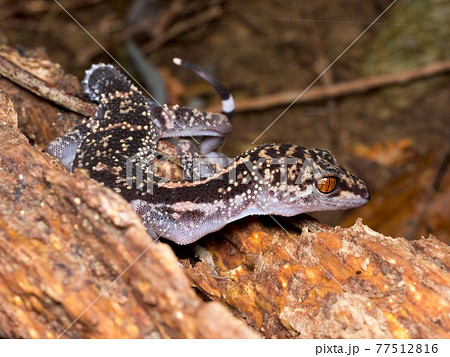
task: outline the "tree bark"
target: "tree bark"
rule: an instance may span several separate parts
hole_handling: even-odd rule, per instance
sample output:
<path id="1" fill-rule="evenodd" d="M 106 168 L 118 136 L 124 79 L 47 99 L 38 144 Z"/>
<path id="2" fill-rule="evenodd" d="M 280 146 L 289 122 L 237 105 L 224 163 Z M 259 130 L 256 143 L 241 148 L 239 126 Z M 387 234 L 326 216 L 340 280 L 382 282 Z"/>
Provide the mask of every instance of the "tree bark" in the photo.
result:
<path id="1" fill-rule="evenodd" d="M 0 335 L 4 337 L 39 338 L 71 337 L 75 338 L 162 338 L 254 338 L 258 337 L 345 338 L 450 338 L 450 248 L 433 237 L 412 242 L 403 239 L 386 237 L 365 226 L 358 220 L 352 228 L 329 227 L 306 216 L 286 220 L 275 217 L 249 218 L 238 221 L 190 246 L 178 246 L 152 242 L 139 218 L 119 195 L 91 180 L 81 171 L 69 174 L 53 159 L 36 147 L 32 147 L 17 126 L 18 118 L 11 99 L 1 91 L 0 105 Z M 8 90 L 20 115 L 21 129 L 37 143 L 44 144 L 82 118 L 14 86 L 6 79 L 0 79 L 0 89 Z M 30 122 L 30 113 L 34 113 L 34 119 Z"/>
<path id="2" fill-rule="evenodd" d="M 199 290 L 211 299 L 223 302 L 257 331 L 266 337 L 337 338 L 450 338 L 450 300 L 450 248 L 433 237 L 410 242 L 402 238 L 387 237 L 370 229 L 359 220 L 351 228 L 329 227 L 302 215 L 295 219 L 283 220 L 277 217 L 265 219 L 263 225 L 259 219 L 252 218 L 230 225 L 220 232 L 220 237 L 208 237 L 201 242 L 203 248 L 196 248 L 201 261 L 182 260 L 188 274 Z"/>
<path id="3" fill-rule="evenodd" d="M 0 335 L 4 337 L 39 338 L 71 337 L 75 338 L 138 338 L 145 337 L 202 338 L 229 338 L 257 337 L 255 333 L 234 318 L 219 303 L 205 303 L 196 296 L 169 246 L 153 242 L 130 205 L 118 195 L 84 176 L 82 172 L 69 174 L 49 156 L 30 146 L 27 139 L 17 128 L 17 118 L 11 102 L 2 91 L 0 97 L 0 186 Z"/>

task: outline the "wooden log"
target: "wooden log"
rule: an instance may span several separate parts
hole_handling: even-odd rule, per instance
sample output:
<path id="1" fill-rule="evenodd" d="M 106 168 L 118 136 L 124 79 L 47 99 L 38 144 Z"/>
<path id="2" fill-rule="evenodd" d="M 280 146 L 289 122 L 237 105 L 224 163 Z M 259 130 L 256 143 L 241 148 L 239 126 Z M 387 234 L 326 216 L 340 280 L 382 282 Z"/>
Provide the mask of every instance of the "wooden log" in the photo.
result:
<path id="1" fill-rule="evenodd" d="M 448 338 L 450 329 L 450 248 L 432 237 L 413 242 L 383 236 L 358 222 L 349 229 L 328 227 L 305 216 L 277 222 L 270 217 L 245 219 L 228 226 L 222 231 L 202 239 L 199 244 L 181 247 L 161 243 L 153 244 L 139 218 L 119 195 L 89 179 L 80 170 L 71 175 L 46 154 L 31 146 L 17 126 L 17 115 L 8 96 L 2 93 L 0 100 L 0 335 L 4 337 L 193 337 L 309 337 L 345 337 L 360 338 L 377 337 Z M 52 135 L 63 132 L 68 122 L 44 114 L 51 105 L 32 95 L 15 108 L 31 112 L 42 105 L 38 112 L 43 125 L 22 125 L 28 135 L 44 142 L 51 139 L 43 128 L 55 128 Z M 26 96 L 15 87 L 6 86 L 9 91 L 12 87 L 15 102 Z M 230 311 L 252 328 L 253 332 L 231 316 Z M 172 249 L 176 252 L 189 279 L 184 274 Z M 63 117 L 68 113 L 60 108 L 58 114 Z M 4 88 L 7 79 L 0 80 Z"/>
<path id="2" fill-rule="evenodd" d="M 64 73 L 60 66 L 48 60 L 41 51 L 22 54 L 18 51 L 5 45 L 0 45 L 0 75 L 9 78 L 10 80 L 40 96 L 44 97 L 68 109 L 87 116 L 96 114 L 96 106 L 89 102 L 85 102 L 78 97 L 82 94 L 81 86 L 77 81 L 75 77 Z"/>
<path id="3" fill-rule="evenodd" d="M 118 195 L 84 176 L 82 172 L 67 173 L 46 154 L 31 146 L 17 127 L 17 116 L 8 97 L 2 92 L 0 96 L 0 261 L 0 335 L 4 337 L 39 338 L 71 337 L 75 338 L 123 338 L 158 337 L 189 338 L 258 337 L 217 303 L 205 303 L 196 296 L 170 248 L 166 244 L 154 243 L 127 202 Z"/>
<path id="4" fill-rule="evenodd" d="M 410 242 L 402 238 L 386 237 L 370 229 L 359 221 L 351 228 L 329 227 L 305 217 L 286 221 L 275 218 L 281 225 L 267 217 L 265 225 L 258 219 L 252 218 L 230 225 L 221 232 L 219 237 L 209 237 L 201 242 L 202 247 L 197 249 L 198 261 L 193 264 L 192 259 L 183 260 L 186 271 L 201 292 L 213 300 L 220 301 L 229 306 L 235 314 L 266 337 L 337 338 L 450 338 L 450 248 L 433 237 Z"/>

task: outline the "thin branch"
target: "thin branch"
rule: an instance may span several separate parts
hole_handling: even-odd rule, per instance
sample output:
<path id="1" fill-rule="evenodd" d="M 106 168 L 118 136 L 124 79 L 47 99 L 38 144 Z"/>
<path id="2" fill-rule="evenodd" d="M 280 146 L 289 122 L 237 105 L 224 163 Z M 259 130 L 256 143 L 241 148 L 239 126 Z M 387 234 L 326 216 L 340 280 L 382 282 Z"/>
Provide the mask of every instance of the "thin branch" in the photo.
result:
<path id="1" fill-rule="evenodd" d="M 0 47 L 0 76 L 4 76 L 22 87 L 27 89 L 34 93 L 68 109 L 88 117 L 94 115 L 97 109 L 96 105 L 85 101 L 70 94 L 66 93 L 62 90 L 40 78 L 15 62 L 13 59 L 20 55 L 14 51 L 10 51 L 7 47 Z"/>
<path id="2" fill-rule="evenodd" d="M 351 95 L 358 93 L 363 93 L 378 88 L 386 86 L 404 84 L 412 81 L 450 72 L 450 61 L 443 61 L 412 70 L 391 74 L 367 77 L 355 80 L 342 82 L 323 87 L 312 89 L 305 93 L 295 104 L 306 103 Z M 269 108 L 286 105 L 292 103 L 298 96 L 299 90 L 278 93 L 247 100 L 241 100 L 236 102 L 236 111 L 241 112 L 265 110 Z M 207 109 L 209 111 L 216 112 L 220 112 L 221 106 L 215 106 Z"/>

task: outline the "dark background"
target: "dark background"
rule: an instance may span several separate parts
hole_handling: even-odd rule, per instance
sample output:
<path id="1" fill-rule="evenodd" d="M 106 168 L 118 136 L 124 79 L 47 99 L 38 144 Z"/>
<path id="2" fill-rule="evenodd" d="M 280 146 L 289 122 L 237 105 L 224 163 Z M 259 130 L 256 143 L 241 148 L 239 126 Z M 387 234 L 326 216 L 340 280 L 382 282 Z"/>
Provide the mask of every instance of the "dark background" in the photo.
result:
<path id="1" fill-rule="evenodd" d="M 145 77 L 130 60 L 126 42 L 132 39 L 161 74 L 169 92 L 168 102 L 197 107 L 212 107 L 220 102 L 210 87 L 191 73 L 172 64 L 172 57 L 180 57 L 209 70 L 229 87 L 239 104 L 266 95 L 276 95 L 288 91 L 300 93 L 366 29 L 393 2 L 384 0 L 290 1 L 285 0 L 163 1 L 122 1 L 81 0 L 60 2 L 117 60 L 142 83 Z M 416 239 L 431 233 L 448 243 L 450 239 L 449 207 L 450 203 L 450 176 L 448 172 L 450 108 L 450 76 L 449 72 L 402 85 L 386 86 L 360 94 L 294 105 L 257 142 L 252 143 L 268 125 L 284 111 L 288 103 L 267 109 L 235 114 L 232 133 L 228 136 L 223 151 L 230 157 L 263 142 L 285 142 L 311 147 L 322 147 L 331 150 L 340 162 L 368 183 L 374 199 L 365 207 L 349 212 L 322 213 L 318 216 L 328 224 L 352 225 L 357 217 L 362 217 L 368 226 L 385 234 Z M 417 69 L 444 60 L 450 60 L 450 5 L 448 0 L 398 0 L 322 77 L 312 88 L 317 88 L 341 82 Z M 28 48 L 40 47 L 67 71 L 82 78 L 84 71 L 93 63 L 113 61 L 55 1 L 17 1 L 1 0 L 0 5 L 0 42 Z"/>

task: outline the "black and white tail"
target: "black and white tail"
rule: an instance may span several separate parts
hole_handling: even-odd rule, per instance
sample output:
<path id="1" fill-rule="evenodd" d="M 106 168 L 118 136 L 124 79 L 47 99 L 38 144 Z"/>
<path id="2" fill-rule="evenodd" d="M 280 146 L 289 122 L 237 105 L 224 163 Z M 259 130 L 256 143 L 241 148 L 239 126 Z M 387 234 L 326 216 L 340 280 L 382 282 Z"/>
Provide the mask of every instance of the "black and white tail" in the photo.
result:
<path id="1" fill-rule="evenodd" d="M 207 81 L 216 91 L 219 95 L 222 101 L 222 113 L 227 116 L 230 122 L 235 109 L 234 100 L 229 91 L 222 83 L 209 73 L 197 66 L 185 61 L 178 58 L 173 58 L 173 62 L 177 65 L 181 66 L 188 69 L 192 71 Z"/>

